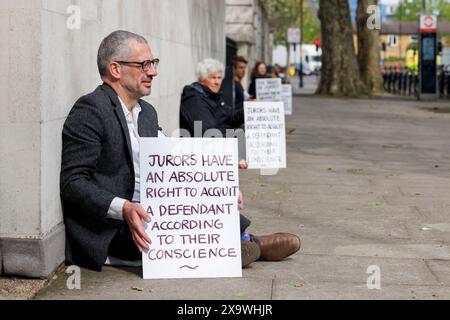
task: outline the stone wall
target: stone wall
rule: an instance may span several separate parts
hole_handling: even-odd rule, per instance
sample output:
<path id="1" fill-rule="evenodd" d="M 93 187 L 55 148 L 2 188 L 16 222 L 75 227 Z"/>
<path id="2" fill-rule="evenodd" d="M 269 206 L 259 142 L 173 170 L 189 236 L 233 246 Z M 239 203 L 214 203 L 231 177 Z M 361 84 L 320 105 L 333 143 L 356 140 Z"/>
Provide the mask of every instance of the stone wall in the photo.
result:
<path id="1" fill-rule="evenodd" d="M 261 0 L 226 0 L 226 35 L 238 43 L 238 55 L 242 55 L 249 60 L 248 71 L 252 69 L 256 60 L 262 60 L 270 65 L 272 58 L 272 45 L 273 41 L 271 36 L 267 12 Z M 247 78 L 244 83 L 245 87 L 248 83 L 249 72 L 247 72 Z"/>
<path id="2" fill-rule="evenodd" d="M 1 0 L 0 5 L 0 95 L 0 174 L 0 272 L 36 277 L 46 277 L 64 258 L 64 232 L 59 194 L 59 180 L 61 149 L 61 130 L 67 114 L 78 97 L 92 91 L 101 83 L 96 66 L 96 57 L 99 44 L 104 37 L 114 30 L 123 29 L 144 35 L 149 41 L 155 57 L 161 58 L 159 76 L 155 79 L 151 97 L 146 98 L 158 111 L 161 126 L 169 133 L 178 127 L 178 117 L 180 96 L 183 86 L 195 80 L 194 70 L 198 61 L 207 57 L 213 57 L 225 62 L 225 1 L 219 0 L 54 0 Z M 78 8 L 82 23 L 77 27 Z M 72 4 L 76 10 L 67 10 Z"/>

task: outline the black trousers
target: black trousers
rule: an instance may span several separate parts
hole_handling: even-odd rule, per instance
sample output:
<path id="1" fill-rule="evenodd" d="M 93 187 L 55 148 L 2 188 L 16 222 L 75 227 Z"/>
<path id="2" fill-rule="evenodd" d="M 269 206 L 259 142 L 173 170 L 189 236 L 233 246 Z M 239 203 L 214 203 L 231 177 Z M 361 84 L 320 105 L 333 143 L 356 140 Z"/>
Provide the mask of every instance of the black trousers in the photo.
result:
<path id="1" fill-rule="evenodd" d="M 117 258 L 124 260 L 139 260 L 142 258 L 142 254 L 138 249 L 132 237 L 128 224 L 124 222 L 120 230 L 116 234 L 112 240 L 108 249 L 108 255 Z"/>
<path id="2" fill-rule="evenodd" d="M 108 255 L 117 258 L 124 260 L 140 260 L 142 256 L 141 252 L 138 249 L 133 240 L 128 224 L 124 222 L 121 228 L 117 233 L 112 240 L 108 249 Z M 241 235 L 250 225 L 251 221 L 240 213 L 240 229 Z"/>

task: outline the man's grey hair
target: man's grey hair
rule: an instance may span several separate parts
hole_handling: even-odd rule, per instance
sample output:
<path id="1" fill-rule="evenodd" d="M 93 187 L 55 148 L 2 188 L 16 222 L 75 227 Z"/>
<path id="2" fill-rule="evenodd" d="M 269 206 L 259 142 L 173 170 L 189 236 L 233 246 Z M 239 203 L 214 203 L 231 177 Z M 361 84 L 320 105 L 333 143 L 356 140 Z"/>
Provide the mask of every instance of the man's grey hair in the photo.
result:
<path id="1" fill-rule="evenodd" d="M 222 72 L 223 75 L 224 71 L 224 65 L 220 62 L 217 60 L 209 58 L 208 58 L 198 63 L 196 73 L 198 80 L 201 81 L 205 80 L 211 75 L 217 72 Z"/>
<path id="2" fill-rule="evenodd" d="M 100 45 L 97 58 L 97 63 L 100 75 L 102 78 L 108 76 L 108 66 L 112 60 L 126 60 L 130 54 L 129 49 L 129 42 L 131 39 L 136 41 L 139 43 L 143 43 L 148 44 L 147 40 L 143 37 L 137 34 L 127 31 L 119 30 L 113 32 L 104 39 Z"/>

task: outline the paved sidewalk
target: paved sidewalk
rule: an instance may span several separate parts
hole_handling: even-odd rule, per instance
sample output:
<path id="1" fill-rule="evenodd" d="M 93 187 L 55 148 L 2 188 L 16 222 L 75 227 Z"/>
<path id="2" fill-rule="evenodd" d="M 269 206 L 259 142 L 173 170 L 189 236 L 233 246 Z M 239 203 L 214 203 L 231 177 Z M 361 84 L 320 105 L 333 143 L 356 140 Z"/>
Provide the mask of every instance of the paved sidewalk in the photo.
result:
<path id="1" fill-rule="evenodd" d="M 241 172 L 241 186 L 246 197 L 246 209 L 244 213 L 253 220 L 252 231 L 259 234 L 283 231 L 300 234 L 303 246 L 299 253 L 282 262 L 257 262 L 243 272 L 243 279 L 168 280 L 160 281 L 142 280 L 140 269 L 122 269 L 107 267 L 101 274 L 82 269 L 81 290 L 68 290 L 66 286 L 67 275 L 63 273 L 36 297 L 40 299 L 450 299 L 450 112 L 449 102 L 422 103 L 407 99 L 346 100 L 301 96 L 294 99 L 294 115 L 287 118 L 288 169 L 282 171 L 276 176 L 260 176 L 257 171 Z M 368 290 L 367 283 L 369 266 L 379 266 L 381 273 L 381 290 Z"/>

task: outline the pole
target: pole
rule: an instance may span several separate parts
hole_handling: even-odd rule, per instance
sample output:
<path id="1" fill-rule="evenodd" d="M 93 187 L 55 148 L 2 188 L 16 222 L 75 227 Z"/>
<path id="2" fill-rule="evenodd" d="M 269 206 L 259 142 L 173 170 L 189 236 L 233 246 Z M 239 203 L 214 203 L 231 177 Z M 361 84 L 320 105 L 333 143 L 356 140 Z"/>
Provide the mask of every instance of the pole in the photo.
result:
<path id="1" fill-rule="evenodd" d="M 400 5 L 399 10 L 400 10 L 399 15 L 400 13 L 399 30 L 399 35 L 398 39 L 399 43 L 399 60 L 401 61 L 402 53 L 401 36 L 402 38 L 402 25 L 403 5 L 403 1 L 400 1 Z M 400 67 L 401 65 L 401 63 L 400 62 Z"/>
<path id="2" fill-rule="evenodd" d="M 300 30 L 301 34 L 300 45 L 300 59 L 299 78 L 299 87 L 302 88 L 304 87 L 303 78 L 303 58 L 302 60 L 303 54 L 303 47 L 302 49 L 303 41 L 303 0 L 300 0 L 300 20 L 301 25 Z"/>

